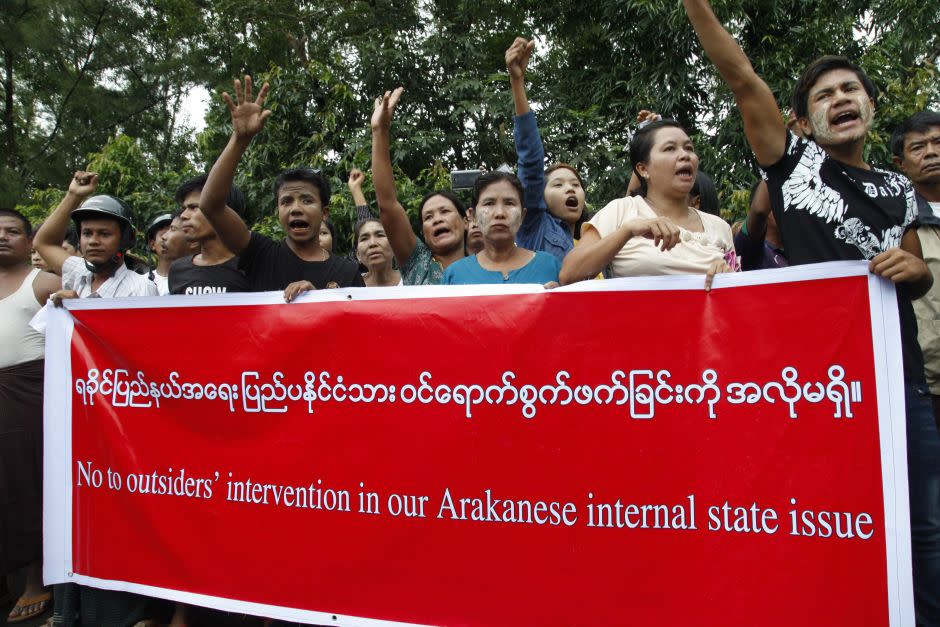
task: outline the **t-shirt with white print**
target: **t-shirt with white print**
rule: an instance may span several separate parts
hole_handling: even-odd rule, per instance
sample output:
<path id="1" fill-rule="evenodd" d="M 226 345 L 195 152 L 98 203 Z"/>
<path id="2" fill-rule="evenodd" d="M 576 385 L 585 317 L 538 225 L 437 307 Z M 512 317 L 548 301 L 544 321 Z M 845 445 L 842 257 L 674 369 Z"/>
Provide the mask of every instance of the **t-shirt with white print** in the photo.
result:
<path id="1" fill-rule="evenodd" d="M 918 213 L 914 190 L 909 180 L 900 174 L 875 168 L 868 170 L 853 167 L 833 159 L 817 144 L 788 133 L 785 154 L 777 163 L 765 169 L 772 206 L 791 265 L 838 260 L 871 259 L 890 248 L 899 246 L 905 230 L 913 224 Z"/>
<path id="2" fill-rule="evenodd" d="M 799 138 L 788 131 L 785 154 L 778 162 L 764 169 L 772 207 L 790 265 L 796 265 L 841 260 L 870 260 L 890 248 L 899 247 L 905 231 L 916 224 L 918 209 L 915 193 L 910 181 L 901 174 L 875 168 L 867 170 L 847 165 L 831 157 L 814 141 Z M 917 340 L 917 325 L 909 295 L 903 285 L 899 285 L 898 296 L 905 378 L 908 382 L 924 382 L 923 359 Z"/>

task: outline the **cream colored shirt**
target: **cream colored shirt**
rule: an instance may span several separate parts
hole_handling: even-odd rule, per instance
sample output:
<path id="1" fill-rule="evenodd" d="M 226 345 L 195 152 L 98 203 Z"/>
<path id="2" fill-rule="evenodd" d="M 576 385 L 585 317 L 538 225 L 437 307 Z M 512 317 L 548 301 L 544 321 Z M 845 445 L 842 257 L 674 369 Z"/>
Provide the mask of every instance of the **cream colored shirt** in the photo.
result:
<path id="1" fill-rule="evenodd" d="M 698 214 L 704 227 L 702 232 L 691 231 L 680 227 L 680 242 L 671 250 L 663 252 L 654 245 L 654 240 L 639 236 L 631 238 L 611 261 L 611 278 L 638 276 L 679 274 L 705 274 L 713 263 L 724 258 L 727 252 L 733 249 L 733 239 L 730 226 L 721 218 L 693 209 Z M 626 222 L 641 219 L 652 219 L 658 217 L 641 196 L 614 199 L 582 227 L 582 232 L 587 225 L 594 227 L 602 238 L 612 234 Z"/>
<path id="2" fill-rule="evenodd" d="M 925 296 L 912 301 L 918 325 L 918 339 L 923 355 L 926 379 L 932 395 L 940 395 L 940 227 L 931 224 L 918 227 L 917 232 L 921 245 L 923 257 L 934 277 L 934 284 Z"/>
<path id="3" fill-rule="evenodd" d="M 17 290 L 8 296 L 0 300 L 0 355 L 0 369 L 43 358 L 44 354 L 44 336 L 29 326 L 29 322 L 42 306 L 37 300 L 33 288 L 33 284 L 40 271 L 33 268 Z"/>

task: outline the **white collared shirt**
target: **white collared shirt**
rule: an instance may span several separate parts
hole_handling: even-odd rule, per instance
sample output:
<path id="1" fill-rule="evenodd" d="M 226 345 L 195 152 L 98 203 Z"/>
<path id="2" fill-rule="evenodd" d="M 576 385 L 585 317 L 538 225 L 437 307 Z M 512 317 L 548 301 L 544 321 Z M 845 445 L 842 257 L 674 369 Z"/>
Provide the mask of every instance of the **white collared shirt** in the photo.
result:
<path id="1" fill-rule="evenodd" d="M 152 276 L 152 282 L 157 286 L 159 295 L 165 295 L 169 294 L 168 276 L 164 276 L 160 274 L 154 270 Z"/>
<path id="2" fill-rule="evenodd" d="M 86 267 L 84 259 L 77 256 L 70 256 L 62 265 L 62 288 L 76 291 L 80 298 L 93 296 L 105 298 L 118 297 L 147 296 L 158 296 L 157 286 L 146 277 L 129 270 L 123 263 L 119 265 L 113 276 L 109 278 L 96 290 L 92 290 L 93 273 Z"/>

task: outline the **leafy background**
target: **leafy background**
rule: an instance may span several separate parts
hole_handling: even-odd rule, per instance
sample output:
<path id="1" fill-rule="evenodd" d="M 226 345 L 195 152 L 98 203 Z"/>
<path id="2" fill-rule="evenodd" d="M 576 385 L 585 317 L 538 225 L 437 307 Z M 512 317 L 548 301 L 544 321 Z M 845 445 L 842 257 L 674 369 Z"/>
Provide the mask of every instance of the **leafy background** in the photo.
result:
<path id="1" fill-rule="evenodd" d="M 227 112 L 217 95 L 245 72 L 272 83 L 268 104 L 274 113 L 244 158 L 237 179 L 249 198 L 249 220 L 261 231 L 277 233 L 270 183 L 280 168 L 309 164 L 331 174 L 335 194 L 331 209 L 341 247 L 348 247 L 354 211 L 344 181 L 351 167 L 370 168 L 368 120 L 374 97 L 401 84 L 406 93 L 393 127 L 393 156 L 403 203 L 413 215 L 422 193 L 448 184 L 448 171 L 514 164 L 511 97 L 502 55 L 516 35 L 537 38 L 537 48 L 529 73 L 529 93 L 543 133 L 548 159 L 576 164 L 588 182 L 588 204 L 595 209 L 623 193 L 630 170 L 626 154 L 636 112 L 647 107 L 679 120 L 693 135 L 704 169 L 718 182 L 725 218 L 741 218 L 756 171 L 733 100 L 702 53 L 678 0 L 438 0 L 277 0 L 249 3 L 238 0 L 3 0 L 0 4 L 0 112 L 0 206 L 17 206 L 38 223 L 56 204 L 73 170 L 87 166 L 101 173 L 100 191 L 124 197 L 135 209 L 138 224 L 171 208 L 176 185 L 211 165 L 230 133 Z M 867 156 L 874 164 L 891 165 L 887 141 L 893 128 L 910 113 L 940 104 L 940 3 L 909 0 L 810 2 L 803 0 L 717 0 L 713 6 L 786 108 L 794 81 L 808 61 L 823 54 L 843 54 L 859 61 L 883 93 Z M 204 129 L 198 135 L 179 120 L 185 95 L 199 85 L 214 93 Z"/>

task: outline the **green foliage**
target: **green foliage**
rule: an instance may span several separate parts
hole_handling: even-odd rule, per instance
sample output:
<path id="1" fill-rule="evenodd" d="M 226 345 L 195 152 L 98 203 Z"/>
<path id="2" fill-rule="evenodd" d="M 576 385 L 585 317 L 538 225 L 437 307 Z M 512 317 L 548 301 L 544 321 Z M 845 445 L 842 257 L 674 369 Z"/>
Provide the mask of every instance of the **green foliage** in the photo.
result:
<path id="1" fill-rule="evenodd" d="M 680 121 L 691 132 L 701 159 L 701 167 L 717 181 L 727 217 L 740 217 L 747 207 L 733 191 L 746 191 L 757 176 L 757 168 L 743 134 L 742 124 L 730 93 L 704 55 L 679 3 L 597 1 L 528 4 L 541 39 L 549 42 L 548 50 L 539 54 L 530 93 L 542 106 L 539 118 L 550 159 L 581 163 L 591 183 L 589 198 L 602 204 L 622 193 L 629 174 L 626 152 L 635 113 L 645 107 Z M 870 148 L 870 157 L 875 164 L 890 165 L 885 142 L 898 122 L 931 103 L 936 107 L 940 93 L 935 64 L 940 54 L 940 5 L 896 0 L 877 2 L 810 3 L 802 0 L 727 0 L 713 2 L 717 14 L 742 45 L 757 70 L 777 96 L 781 111 L 788 109 L 792 87 L 805 65 L 822 54 L 842 54 L 856 60 L 869 72 L 884 94 Z"/>
<path id="2" fill-rule="evenodd" d="M 186 131 L 177 121 L 182 99 L 191 86 L 206 81 L 205 58 L 198 41 L 204 29 L 199 5 L 181 0 L 4 0 L 0 5 L 0 90 L 3 96 L 0 138 L 3 148 L 0 163 L 0 203 L 14 203 L 31 194 L 31 189 L 65 185 L 74 170 L 85 167 L 84 155 L 98 150 L 116 133 L 139 138 L 143 150 L 151 156 L 160 168 L 170 170 L 185 166 L 191 146 Z"/>
<path id="3" fill-rule="evenodd" d="M 513 163 L 512 103 L 502 54 L 516 36 L 535 37 L 538 44 L 528 74 L 529 94 L 540 123 L 549 162 L 564 161 L 577 166 L 588 182 L 588 204 L 597 208 L 623 193 L 631 170 L 626 154 L 637 111 L 646 107 L 678 120 L 692 133 L 705 171 L 718 183 L 726 218 L 740 217 L 746 209 L 746 191 L 758 173 L 732 99 L 700 48 L 679 3 L 644 0 L 520 0 L 510 5 L 498 0 L 317 0 L 273 0 L 253 4 L 234 0 L 81 0 L 8 0 L 0 5 L 0 52 L 12 61 L 12 91 L 0 66 L 4 113 L 0 140 L 6 148 L 0 167 L 0 203 L 18 200 L 32 211 L 54 204 L 55 193 L 89 153 L 107 173 L 102 185 L 129 194 L 141 215 L 166 206 L 177 183 L 194 171 L 206 171 L 222 149 L 230 132 L 227 109 L 214 94 L 204 132 L 196 139 L 177 123 L 181 96 L 198 83 L 217 93 L 245 72 L 272 83 L 268 104 L 274 113 L 243 159 L 237 179 L 249 197 L 249 221 L 265 233 L 278 234 L 270 185 L 279 170 L 294 164 L 322 168 L 330 177 L 334 192 L 331 212 L 341 248 L 348 248 L 355 217 L 344 182 L 352 166 L 369 171 L 369 120 L 374 97 L 401 84 L 406 89 L 393 126 L 393 157 L 401 199 L 412 215 L 425 191 L 448 186 L 447 171 Z M 940 4 L 910 0 L 847 0 L 839 4 L 784 0 L 715 0 L 715 10 L 741 44 L 778 98 L 781 113 L 788 107 L 792 85 L 807 62 L 823 54 L 843 54 L 859 61 L 882 91 L 867 157 L 875 164 L 890 165 L 886 142 L 894 126 L 915 111 L 940 104 L 937 62 L 940 57 Z"/>
<path id="4" fill-rule="evenodd" d="M 16 209 L 25 215 L 34 226 L 40 224 L 51 212 L 55 208 L 65 195 L 64 191 L 52 188 L 49 188 L 40 190 L 36 189 L 26 202 L 16 206 Z"/>
<path id="5" fill-rule="evenodd" d="M 157 215 L 175 211 L 173 196 L 175 190 L 183 181 L 196 175 L 194 168 L 188 163 L 172 171 L 160 168 L 156 157 L 145 152 L 140 141 L 124 134 L 110 139 L 100 152 L 89 154 L 87 158 L 89 170 L 99 173 L 98 192 L 117 196 L 129 204 L 134 212 L 134 221 L 139 229 L 144 229 L 149 221 Z"/>
<path id="6" fill-rule="evenodd" d="M 144 151 L 139 141 L 125 134 L 109 139 L 101 151 L 87 155 L 85 160 L 90 170 L 99 173 L 99 181 L 96 193 L 113 195 L 122 199 L 131 207 L 133 221 L 138 230 L 138 234 L 142 233 L 150 219 L 157 215 L 175 210 L 172 193 L 182 181 L 196 174 L 190 165 L 187 169 L 171 172 L 159 168 L 156 159 Z M 22 212 L 36 225 L 45 219 L 63 198 L 65 189 L 47 188 L 35 188 L 30 196 L 16 208 Z M 138 257 L 146 259 L 150 256 L 140 236 L 134 250 Z"/>

